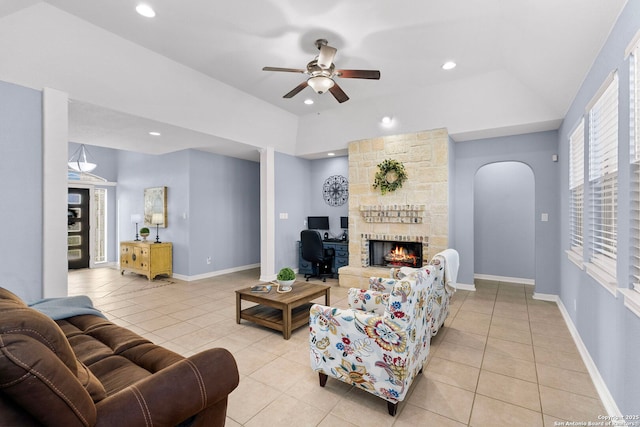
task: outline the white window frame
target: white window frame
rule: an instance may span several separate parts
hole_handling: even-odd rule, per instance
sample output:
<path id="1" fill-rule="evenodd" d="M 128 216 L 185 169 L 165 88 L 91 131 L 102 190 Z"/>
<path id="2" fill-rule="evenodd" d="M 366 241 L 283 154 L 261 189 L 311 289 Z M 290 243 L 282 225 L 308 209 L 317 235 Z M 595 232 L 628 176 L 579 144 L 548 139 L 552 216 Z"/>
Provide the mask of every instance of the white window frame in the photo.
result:
<path id="1" fill-rule="evenodd" d="M 607 79 L 587 107 L 589 159 L 589 216 L 588 220 L 589 228 L 589 262 L 585 264 L 587 273 L 611 293 L 616 296 L 617 285 L 617 208 L 618 176 L 618 107 L 619 86 L 617 73 L 613 72 Z"/>
<path id="2" fill-rule="evenodd" d="M 107 188 L 93 188 L 93 198 L 94 212 L 93 216 L 94 228 L 94 236 L 93 253 L 91 258 L 93 261 L 94 265 L 106 263 L 108 261 L 107 232 L 108 208 L 107 204 L 108 196 Z"/>
<path id="3" fill-rule="evenodd" d="M 569 209 L 570 219 L 569 230 L 570 234 L 569 239 L 569 250 L 566 251 L 569 259 L 582 269 L 583 265 L 584 231 L 584 149 L 585 142 L 584 127 L 584 119 L 583 117 L 569 137 L 569 181 L 570 203 Z"/>
<path id="4" fill-rule="evenodd" d="M 629 59 L 630 109 L 630 138 L 631 186 L 630 202 L 631 208 L 631 220 L 630 229 L 632 234 L 629 240 L 631 261 L 630 266 L 630 287 L 618 289 L 624 296 L 624 306 L 640 318 L 640 30 L 626 51 L 626 55 Z"/>

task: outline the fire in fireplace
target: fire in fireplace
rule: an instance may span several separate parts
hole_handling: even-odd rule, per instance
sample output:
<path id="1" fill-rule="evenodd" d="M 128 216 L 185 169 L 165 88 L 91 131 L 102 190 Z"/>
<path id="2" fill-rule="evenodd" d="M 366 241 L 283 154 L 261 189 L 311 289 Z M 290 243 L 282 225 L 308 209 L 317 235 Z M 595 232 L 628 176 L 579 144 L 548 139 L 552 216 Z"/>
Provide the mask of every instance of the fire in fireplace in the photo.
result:
<path id="1" fill-rule="evenodd" d="M 407 266 L 412 267 L 422 267 L 422 243 L 416 242 L 383 241 L 379 240 L 369 240 L 369 247 L 370 254 L 369 261 L 370 266 L 397 267 Z"/>

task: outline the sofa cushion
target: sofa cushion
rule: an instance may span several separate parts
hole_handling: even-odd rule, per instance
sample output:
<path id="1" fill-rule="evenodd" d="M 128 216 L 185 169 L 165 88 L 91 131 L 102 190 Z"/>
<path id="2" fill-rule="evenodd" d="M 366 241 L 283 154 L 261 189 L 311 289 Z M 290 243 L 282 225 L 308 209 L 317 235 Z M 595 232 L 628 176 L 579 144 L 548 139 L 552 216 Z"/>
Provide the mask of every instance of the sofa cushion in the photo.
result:
<path id="1" fill-rule="evenodd" d="M 105 388 L 88 367 L 78 360 L 77 363 L 78 367 L 77 371 L 78 371 L 77 377 L 79 381 L 92 398 L 93 402 L 98 402 L 103 399 L 107 397 L 107 394 Z"/>
<path id="2" fill-rule="evenodd" d="M 91 397 L 93 401 L 98 401 L 106 397 L 106 392 L 95 376 L 77 358 L 64 334 L 57 324 L 47 316 L 30 308 L 17 296 L 4 288 L 0 288 L 0 337 L 3 357 L 2 362 L 7 363 L 2 369 L 2 382 L 6 384 L 9 377 L 5 377 L 6 374 L 17 378 L 33 370 L 38 370 L 44 380 L 49 378 L 46 370 L 42 366 L 47 366 L 58 371 L 74 377 Z M 54 358 L 54 353 L 67 369 L 60 370 L 57 363 L 50 366 L 41 359 Z M 64 387 L 52 381 L 50 386 L 61 393 L 65 393 Z M 72 378 L 68 380 L 73 384 L 72 389 L 77 388 Z M 5 388 L 4 392 L 9 394 L 14 393 Z"/>
<path id="3" fill-rule="evenodd" d="M 0 392 L 21 407 L 44 425 L 55 426 L 85 426 L 94 425 L 96 418 L 96 410 L 93 400 L 75 375 L 52 350 L 51 346 L 45 341 L 35 338 L 30 334 L 12 333 L 0 333 Z M 74 369 L 78 369 L 74 358 Z"/>
<path id="4" fill-rule="evenodd" d="M 152 373 L 141 367 L 133 363 L 128 359 L 121 356 L 114 355 L 91 365 L 91 369 L 104 386 L 108 396 L 110 396 L 139 381 L 152 375 Z"/>
<path id="5" fill-rule="evenodd" d="M 16 295 L 10 291 L 4 288 L 0 287 L 0 300 L 11 301 L 12 301 L 22 306 L 26 306 L 26 303 L 22 302 L 24 301 Z"/>
<path id="6" fill-rule="evenodd" d="M 68 341 L 62 331 L 54 321 L 45 315 L 35 310 L 28 307 L 17 297 L 3 288 L 0 297 L 0 336 L 5 337 L 11 335 L 22 335 L 40 343 L 59 358 L 62 363 L 76 376 L 77 371 L 77 366 L 76 357 Z"/>

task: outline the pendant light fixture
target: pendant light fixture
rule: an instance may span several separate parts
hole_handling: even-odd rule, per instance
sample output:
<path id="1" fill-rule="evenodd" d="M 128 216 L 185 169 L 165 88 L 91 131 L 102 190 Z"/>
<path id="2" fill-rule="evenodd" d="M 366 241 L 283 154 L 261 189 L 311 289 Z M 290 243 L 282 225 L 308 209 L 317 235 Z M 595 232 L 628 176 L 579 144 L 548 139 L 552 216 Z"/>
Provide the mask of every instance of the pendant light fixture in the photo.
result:
<path id="1" fill-rule="evenodd" d="M 68 167 L 73 170 L 79 172 L 90 172 L 94 170 L 97 166 L 96 162 L 91 161 L 92 157 L 88 153 L 83 143 L 73 154 L 68 161 Z"/>

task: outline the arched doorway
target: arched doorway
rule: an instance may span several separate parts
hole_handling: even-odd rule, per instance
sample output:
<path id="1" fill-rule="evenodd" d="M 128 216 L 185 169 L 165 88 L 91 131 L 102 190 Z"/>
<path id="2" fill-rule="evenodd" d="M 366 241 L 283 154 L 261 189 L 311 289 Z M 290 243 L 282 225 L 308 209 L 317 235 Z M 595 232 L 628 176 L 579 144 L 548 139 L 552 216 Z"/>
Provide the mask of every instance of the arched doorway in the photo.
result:
<path id="1" fill-rule="evenodd" d="M 478 169 L 474 178 L 474 276 L 497 280 L 533 284 L 535 277 L 535 179 L 532 169 L 524 163 L 511 161 L 488 164 Z"/>

